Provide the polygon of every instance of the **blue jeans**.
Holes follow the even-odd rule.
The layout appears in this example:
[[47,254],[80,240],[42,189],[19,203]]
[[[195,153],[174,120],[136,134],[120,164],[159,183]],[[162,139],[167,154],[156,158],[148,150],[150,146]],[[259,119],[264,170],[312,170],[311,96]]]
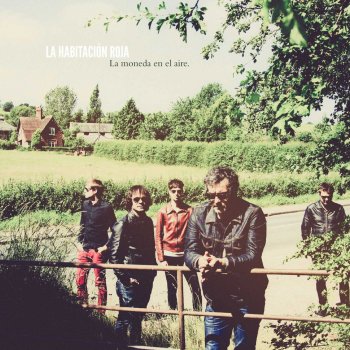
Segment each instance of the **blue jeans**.
[[[140,284],[131,286],[125,285],[118,280],[116,283],[118,297],[120,306],[125,307],[146,308],[150,299],[150,298],[153,285],[154,275],[148,279],[143,281],[139,280]],[[117,340],[118,349],[127,349],[128,339],[127,332],[130,327],[130,344],[140,344],[142,328],[141,324],[145,313],[120,311],[117,319],[115,328]]]
[[[228,348],[232,334],[232,329],[234,332],[234,340],[235,350],[255,350],[256,342],[260,321],[255,319],[244,319],[242,315],[248,313],[248,307],[243,307],[232,313],[232,318],[226,318],[207,316],[205,318],[205,338],[206,350],[225,350]],[[249,313],[263,313],[264,309],[264,302],[263,302],[254,309],[249,308]],[[206,312],[221,312],[224,310],[215,310],[211,305],[207,305]]]

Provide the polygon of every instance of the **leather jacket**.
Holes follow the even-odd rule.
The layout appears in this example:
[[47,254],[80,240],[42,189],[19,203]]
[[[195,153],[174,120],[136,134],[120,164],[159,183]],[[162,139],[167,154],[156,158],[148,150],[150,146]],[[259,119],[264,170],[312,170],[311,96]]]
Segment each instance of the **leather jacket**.
[[191,207],[183,203],[183,207],[177,213],[172,207],[170,202],[165,207],[161,208],[157,215],[155,237],[156,249],[158,261],[164,261],[164,251],[177,252],[184,252],[184,240],[187,223],[192,211]]
[[317,201],[306,208],[301,226],[302,238],[305,239],[312,235],[318,235],[323,234],[329,232],[333,232],[338,233],[341,225],[344,221],[346,216],[343,206],[339,204],[332,202],[326,210],[322,204],[321,201]]
[[[133,212],[129,212],[126,216],[121,219],[114,227],[114,231],[108,244],[108,248],[110,249],[110,257],[109,262],[113,264],[131,264],[156,265],[153,223],[151,219],[147,216],[140,217],[136,216]],[[152,278],[156,275],[156,271],[136,270],[115,269],[114,271],[119,280],[124,284],[128,285],[131,277],[140,281],[145,279]]]
[[226,256],[229,264],[223,273],[215,272],[203,282],[203,292],[206,298],[217,310],[221,309],[225,310],[239,306],[248,305],[264,300],[264,294],[268,281],[265,274],[250,274],[249,271],[253,268],[263,268],[262,255],[266,240],[266,220],[261,208],[236,197],[232,214],[233,218],[225,228],[208,202],[194,209],[188,223],[185,240],[185,263],[190,268],[198,270],[198,259],[206,252],[219,258]]

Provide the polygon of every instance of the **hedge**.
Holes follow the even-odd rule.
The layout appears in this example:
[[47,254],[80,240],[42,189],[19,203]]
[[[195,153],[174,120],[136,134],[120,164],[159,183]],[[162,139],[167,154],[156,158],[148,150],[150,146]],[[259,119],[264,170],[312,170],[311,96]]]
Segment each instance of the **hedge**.
[[[85,183],[84,179],[69,182],[61,181],[60,182],[47,180],[43,182],[17,182],[11,181],[0,186],[0,219],[6,219],[25,212],[39,210],[53,210],[59,212],[76,212],[80,210],[83,197],[83,191]],[[269,195],[278,195],[290,197],[295,197],[300,195],[316,193],[319,182],[325,180],[313,178],[296,179],[292,176],[279,179],[258,179],[241,181],[241,195],[247,198],[260,198]],[[135,183],[128,182],[118,183],[109,180],[104,182],[106,188],[105,197],[108,202],[112,203],[115,210],[122,208],[122,201],[128,188]],[[150,191],[154,203],[165,203],[168,199],[167,186],[167,182],[163,180],[157,181],[147,181],[143,183]],[[185,201],[193,203],[205,201],[204,192],[204,186],[202,182],[186,183],[186,194]],[[337,187],[340,182],[340,178],[326,179],[330,181]]]
[[309,157],[315,146],[312,144],[307,144],[298,142],[294,142],[283,145],[276,143],[253,143],[231,142],[226,141],[209,143],[199,142],[178,142],[162,141],[124,140],[117,140],[106,142],[96,142],[94,150],[94,155],[122,161],[129,161],[170,165],[183,165],[199,167],[210,167],[220,165],[225,165],[230,166],[239,171],[243,170],[248,171],[268,172],[277,171],[287,171],[302,172],[310,169]]
[[16,149],[17,145],[16,144],[6,140],[0,140],[0,149],[5,150],[11,150]]

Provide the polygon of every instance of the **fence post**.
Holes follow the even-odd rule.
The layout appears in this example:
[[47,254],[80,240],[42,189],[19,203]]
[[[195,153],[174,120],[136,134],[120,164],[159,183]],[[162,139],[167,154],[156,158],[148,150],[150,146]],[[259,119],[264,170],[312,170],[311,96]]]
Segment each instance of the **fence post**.
[[184,303],[183,282],[183,274],[181,270],[177,270],[177,285],[178,283],[177,294],[178,313],[179,321],[179,334],[180,350],[185,350],[186,346],[185,341],[185,335],[184,312],[183,314],[184,308]]

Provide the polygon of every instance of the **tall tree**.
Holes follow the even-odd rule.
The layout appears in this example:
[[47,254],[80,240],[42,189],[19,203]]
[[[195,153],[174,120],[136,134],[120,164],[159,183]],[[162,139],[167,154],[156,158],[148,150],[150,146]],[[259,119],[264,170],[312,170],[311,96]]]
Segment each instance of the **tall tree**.
[[6,119],[8,122],[14,126],[18,126],[19,118],[22,117],[28,117],[35,116],[35,107],[33,106],[29,106],[29,104],[20,104],[20,105],[13,108],[7,116]]
[[91,95],[90,100],[90,108],[87,114],[87,122],[90,123],[94,123],[101,122],[101,119],[103,115],[101,108],[101,102],[99,96],[99,89],[98,84],[97,84]]
[[113,134],[115,138],[120,139],[134,139],[138,138],[140,132],[140,128],[144,120],[144,116],[137,108],[134,99],[129,99],[124,107],[116,114],[114,119]]
[[69,122],[73,120],[73,111],[75,107],[77,101],[77,97],[74,91],[67,86],[59,87],[60,86],[50,90],[45,96],[45,106],[44,110],[46,115],[52,115],[60,126],[61,128],[65,129],[69,127]]

